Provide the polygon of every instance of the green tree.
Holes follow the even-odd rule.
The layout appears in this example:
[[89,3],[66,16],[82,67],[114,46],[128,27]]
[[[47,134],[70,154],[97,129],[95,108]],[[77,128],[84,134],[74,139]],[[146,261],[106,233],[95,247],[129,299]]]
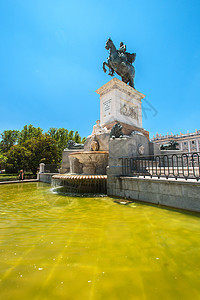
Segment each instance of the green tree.
[[71,140],[73,140],[74,134],[73,136],[74,132],[74,131],[71,130],[68,135],[68,141]]
[[81,143],[81,138],[77,130],[74,135],[73,140],[77,143]]
[[7,153],[7,157],[6,172],[17,172],[21,169],[28,169],[28,163],[31,159],[31,157],[32,153],[25,147],[21,145],[14,145]]
[[42,135],[43,129],[42,129],[39,127],[37,128],[30,124],[29,126],[25,125],[23,129],[19,134],[18,139],[18,143],[21,144],[22,144],[28,140],[32,138],[34,138],[38,137]]
[[68,136],[68,130],[64,128],[58,128],[60,129],[54,128],[50,128],[47,133],[49,136],[53,138],[56,142],[57,147],[58,151],[59,159],[60,161],[62,158],[62,151],[67,147],[67,143],[69,139]]
[[26,141],[23,145],[27,150],[31,152],[31,157],[28,161],[28,167],[35,175],[36,173],[40,163],[43,162],[46,164],[57,164],[59,161],[58,149],[56,143],[56,141],[48,135],[47,134],[43,134],[43,135],[31,139]]
[[0,155],[0,170],[5,168],[7,160],[8,159],[5,155],[1,154]]
[[19,131],[17,130],[5,130],[4,132],[0,134],[1,139],[0,144],[0,152],[4,153],[8,153],[7,152],[11,147],[17,143],[19,135]]
[[56,143],[51,137],[46,134],[44,134],[37,137],[28,140],[22,144],[13,146],[8,152],[7,171],[12,172],[17,172],[21,169],[27,170],[31,170],[35,175],[40,163],[43,162],[47,164],[51,164],[58,163],[58,153]]
[[[68,140],[73,140],[77,143],[81,143],[81,139],[81,138],[78,132],[70,131],[64,128],[50,128],[47,133],[44,134],[42,129],[38,126],[37,128],[30,124],[29,126],[25,125],[21,131],[11,130],[4,131],[1,135],[0,148],[0,153],[1,153],[8,157],[7,164],[7,169],[18,172],[20,168],[27,169],[31,169],[35,173],[41,161],[48,163],[57,163],[61,161],[62,157],[62,152],[67,146]],[[83,138],[82,143],[85,143],[85,138]]]
[[83,144],[84,144],[86,140],[86,136],[85,138],[84,136],[81,142]]
[[68,130],[63,128],[59,128],[56,133],[56,139],[58,148],[62,150],[65,148],[66,148],[68,140]]
[[49,136],[56,140],[57,136],[56,137],[57,129],[58,128],[50,128],[47,133]]

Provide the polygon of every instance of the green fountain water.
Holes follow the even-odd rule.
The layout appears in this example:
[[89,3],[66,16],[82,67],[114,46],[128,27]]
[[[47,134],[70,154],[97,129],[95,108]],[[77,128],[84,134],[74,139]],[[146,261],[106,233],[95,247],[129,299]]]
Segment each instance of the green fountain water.
[[114,202],[115,199],[106,197],[92,198],[78,198],[59,195],[52,193],[49,185],[40,183],[0,185],[0,299],[4,300],[61,299],[77,300],[100,299],[108,300],[125,299],[200,299],[200,219],[198,215],[136,203],[125,205],[120,205]]

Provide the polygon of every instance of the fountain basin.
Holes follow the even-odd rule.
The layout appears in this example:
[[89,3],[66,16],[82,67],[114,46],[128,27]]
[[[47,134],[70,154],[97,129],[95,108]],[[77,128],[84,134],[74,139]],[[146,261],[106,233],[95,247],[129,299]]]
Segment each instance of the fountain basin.
[[97,193],[106,194],[107,192],[107,175],[89,175],[69,174],[57,174],[59,175],[54,175],[52,178],[52,183],[53,187],[56,187],[61,186],[60,191],[61,192],[76,193],[80,194],[85,193],[89,194],[92,193]]
[[59,192],[75,193],[82,194],[86,193],[87,194],[93,193],[94,194],[107,194],[107,181],[106,170],[108,163],[108,151],[85,151],[83,152],[74,152],[69,155],[70,169],[70,173],[64,174],[57,174],[52,177],[52,183],[53,187],[59,187]]
[[106,170],[108,163],[108,151],[85,151],[83,152],[78,152],[72,153],[69,155],[70,165],[70,173],[81,173],[87,175],[104,175],[106,174]]

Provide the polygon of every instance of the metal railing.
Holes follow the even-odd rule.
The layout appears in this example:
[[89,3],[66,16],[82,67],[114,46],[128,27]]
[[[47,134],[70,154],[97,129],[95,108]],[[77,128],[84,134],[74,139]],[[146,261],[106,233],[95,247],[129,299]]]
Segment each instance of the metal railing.
[[165,178],[176,178],[174,179],[182,178],[186,180],[189,179],[195,179],[198,181],[200,178],[200,152],[195,152],[191,153],[187,153],[164,155],[159,155],[140,157],[121,157],[122,163],[122,176],[144,176],[144,178],[147,176],[160,178],[164,177]]

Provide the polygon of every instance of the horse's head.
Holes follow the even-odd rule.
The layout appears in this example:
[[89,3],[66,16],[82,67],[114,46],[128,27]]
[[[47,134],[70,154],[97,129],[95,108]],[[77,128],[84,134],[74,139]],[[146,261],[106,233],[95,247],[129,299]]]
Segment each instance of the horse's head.
[[108,50],[112,47],[111,46],[113,43],[111,39],[112,38],[108,38],[108,39],[105,46],[106,50]]

